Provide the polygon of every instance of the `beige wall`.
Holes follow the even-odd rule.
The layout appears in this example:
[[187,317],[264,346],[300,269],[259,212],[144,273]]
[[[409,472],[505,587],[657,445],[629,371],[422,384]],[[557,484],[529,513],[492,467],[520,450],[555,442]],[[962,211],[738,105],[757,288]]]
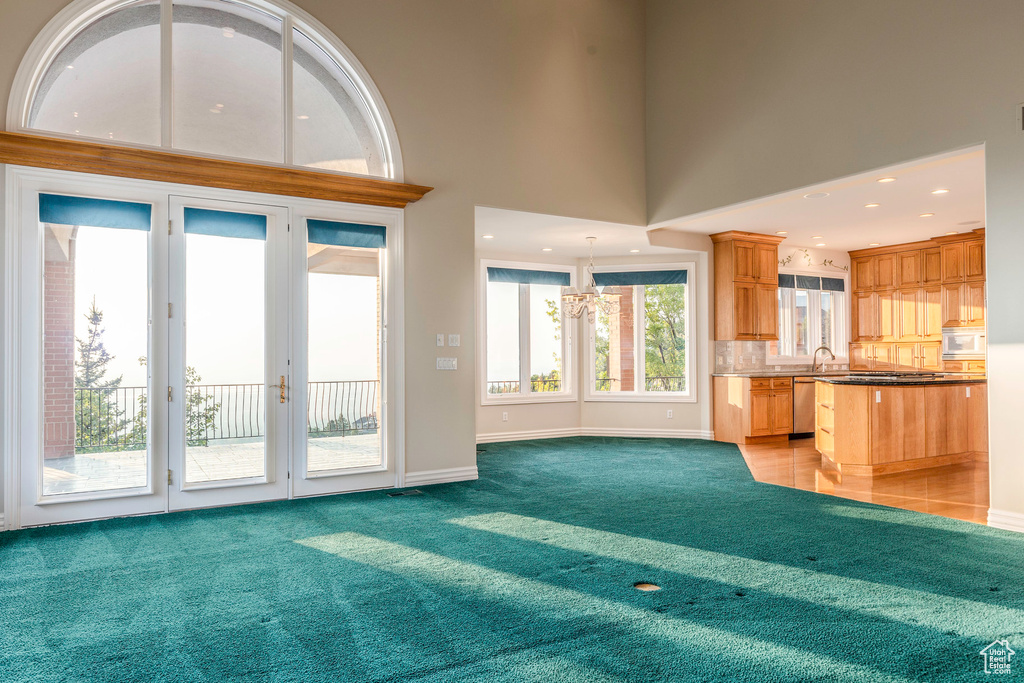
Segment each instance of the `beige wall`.
[[1017,0],[772,0],[688,0],[649,0],[647,8],[647,145],[648,211],[652,223],[936,153],[984,143],[986,152],[989,341],[992,346],[990,378],[992,508],[1024,514],[1024,463],[1014,425],[1024,407],[1018,385],[1012,378],[1023,374],[1024,358],[1015,344],[1024,342],[1024,316],[1019,305],[1019,259],[1024,250],[1024,138],[1015,119],[1024,95],[1024,4]]
[[[644,7],[641,0],[429,0],[299,0],[295,3],[325,24],[354,52],[381,91],[397,127],[408,181],[437,188],[406,211],[406,414],[407,472],[475,465],[474,318],[474,205],[483,205],[632,224],[646,223],[644,176]],[[0,116],[19,62],[34,36],[67,3],[63,0],[0,0]],[[459,371],[436,372],[434,337],[440,331],[462,334]]]

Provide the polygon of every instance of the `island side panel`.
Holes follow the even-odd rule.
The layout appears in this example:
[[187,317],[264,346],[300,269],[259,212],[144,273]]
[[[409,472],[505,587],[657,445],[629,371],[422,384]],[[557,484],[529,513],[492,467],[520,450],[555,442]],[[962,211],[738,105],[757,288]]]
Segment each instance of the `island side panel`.
[[835,423],[835,461],[841,470],[848,465],[858,469],[871,465],[870,442],[871,438],[869,400],[869,392],[874,387],[859,385],[834,385]]

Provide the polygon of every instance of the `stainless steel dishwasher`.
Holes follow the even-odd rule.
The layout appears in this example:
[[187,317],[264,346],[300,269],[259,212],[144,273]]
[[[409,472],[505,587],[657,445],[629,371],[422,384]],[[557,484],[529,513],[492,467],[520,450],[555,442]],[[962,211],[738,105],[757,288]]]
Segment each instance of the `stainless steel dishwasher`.
[[815,413],[816,409],[815,394],[815,383],[813,377],[794,377],[794,404],[793,409],[794,433],[812,433],[815,429]]

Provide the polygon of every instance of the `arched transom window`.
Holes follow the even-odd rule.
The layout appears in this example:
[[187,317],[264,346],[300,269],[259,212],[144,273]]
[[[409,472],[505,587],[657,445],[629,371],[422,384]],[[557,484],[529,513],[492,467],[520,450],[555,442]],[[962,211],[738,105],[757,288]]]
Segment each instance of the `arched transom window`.
[[357,61],[337,39],[304,13],[285,2],[226,0],[79,0],[58,16],[37,40],[21,68],[12,98],[10,129],[95,139],[129,145],[170,148],[181,151],[401,180],[400,160],[393,127],[381,97]]

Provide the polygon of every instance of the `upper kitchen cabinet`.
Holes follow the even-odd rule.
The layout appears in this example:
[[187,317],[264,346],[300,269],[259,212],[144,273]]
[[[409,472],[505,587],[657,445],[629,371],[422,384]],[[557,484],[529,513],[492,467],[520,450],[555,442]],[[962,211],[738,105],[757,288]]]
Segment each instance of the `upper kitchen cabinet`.
[[[895,289],[898,276],[897,257],[896,253],[883,253],[851,258],[852,278],[852,290],[857,291]],[[920,266],[915,266],[915,274]]]
[[710,236],[715,246],[715,339],[724,341],[739,340],[776,340],[778,336],[778,246],[784,237],[737,231],[729,231]]
[[984,327],[986,310],[985,293],[985,253],[984,228],[969,233],[948,235],[932,239],[940,244],[941,255],[942,327]]
[[964,270],[965,280],[970,281],[985,280],[985,248],[983,239],[977,239],[975,240],[969,240],[964,242]]
[[937,247],[921,250],[922,266],[922,284],[926,285],[936,285],[941,284],[942,280],[941,255],[941,249]]

